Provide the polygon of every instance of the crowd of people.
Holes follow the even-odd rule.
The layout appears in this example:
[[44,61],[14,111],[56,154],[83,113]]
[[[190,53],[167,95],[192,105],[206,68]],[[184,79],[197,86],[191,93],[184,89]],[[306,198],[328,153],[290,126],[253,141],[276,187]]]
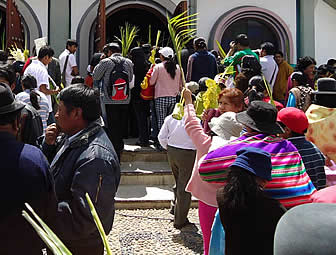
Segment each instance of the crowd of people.
[[[147,44],[131,49],[127,56],[122,56],[120,44],[113,42],[105,45],[101,52],[93,54],[85,78],[80,76],[75,54],[79,44],[74,40],[67,40],[65,49],[57,59],[52,48],[46,45],[36,50],[26,62],[10,61],[6,52],[0,51],[0,155],[5,175],[1,187],[5,199],[0,221],[0,238],[5,242],[0,248],[0,254],[10,254],[15,245],[18,254],[41,254],[46,247],[21,215],[25,202],[29,203],[61,239],[73,254],[104,254],[104,248],[98,231],[93,221],[85,194],[89,193],[107,234],[112,228],[114,216],[114,199],[120,180],[120,162],[125,137],[138,136],[137,146],[146,147],[152,143],[158,151],[166,151],[175,181],[174,198],[169,212],[174,215],[174,228],[181,229],[190,224],[188,216],[192,196],[198,199],[198,214],[203,237],[204,255],[211,254],[214,247],[228,254],[287,254],[286,243],[293,250],[303,250],[305,234],[295,242],[283,236],[292,231],[286,222],[293,220],[295,210],[304,204],[336,201],[335,187],[328,187],[325,166],[333,166],[332,150],[326,152],[316,146],[313,139],[308,140],[305,135],[310,125],[306,112],[312,104],[330,109],[336,108],[336,59],[331,59],[316,69],[316,61],[310,56],[299,58],[294,68],[285,61],[285,53],[277,50],[271,42],[264,42],[259,49],[250,49],[248,35],[240,34],[230,44],[230,49],[225,57],[209,51],[204,37],[197,37],[181,51],[182,66],[177,64],[174,50],[170,47],[154,48]],[[211,233],[216,224],[221,228],[222,235]]]

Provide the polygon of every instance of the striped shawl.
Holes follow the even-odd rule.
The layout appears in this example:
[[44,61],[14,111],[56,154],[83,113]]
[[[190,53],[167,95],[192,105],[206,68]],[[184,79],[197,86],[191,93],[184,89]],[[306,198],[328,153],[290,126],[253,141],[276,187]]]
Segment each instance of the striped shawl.
[[300,155],[297,149],[291,142],[275,136],[268,136],[264,134],[252,134],[245,134],[241,137],[218,149],[208,153],[204,160],[199,167],[199,173],[203,181],[215,183],[226,183],[227,168],[235,161],[236,156],[236,151],[247,146],[251,146],[265,150],[271,154],[272,166],[272,179],[265,188],[265,191],[273,198],[277,199],[287,208],[302,204],[311,202],[311,196],[316,190],[307,173]]

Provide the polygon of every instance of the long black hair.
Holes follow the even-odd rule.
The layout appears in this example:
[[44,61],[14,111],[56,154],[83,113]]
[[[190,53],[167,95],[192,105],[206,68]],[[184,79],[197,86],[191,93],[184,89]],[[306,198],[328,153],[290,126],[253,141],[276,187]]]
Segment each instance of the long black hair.
[[262,191],[262,190],[256,180],[256,176],[246,170],[236,166],[232,166],[229,170],[227,179],[228,181],[223,190],[223,193],[218,195],[222,196],[222,202],[220,206],[224,206],[225,208],[230,210],[234,212],[243,211],[251,205],[255,203],[257,197]]
[[22,84],[24,89],[29,90],[30,97],[30,101],[33,107],[37,110],[39,110],[40,109],[39,100],[40,95],[33,89],[37,88],[37,82],[34,76],[33,76],[29,74],[27,75],[25,75],[22,79]]
[[175,79],[176,72],[177,66],[176,68],[176,63],[174,57],[170,57],[166,58],[164,56],[164,60],[166,61],[164,64],[164,66],[167,72],[168,72],[172,79]]

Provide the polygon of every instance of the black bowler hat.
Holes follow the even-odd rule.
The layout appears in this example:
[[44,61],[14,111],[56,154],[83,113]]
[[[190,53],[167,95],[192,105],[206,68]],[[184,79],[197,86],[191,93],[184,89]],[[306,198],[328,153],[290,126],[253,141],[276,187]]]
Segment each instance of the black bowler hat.
[[276,107],[269,103],[261,101],[253,101],[250,105],[246,111],[238,113],[236,117],[237,121],[250,128],[256,131],[267,134],[271,135],[284,133],[284,131],[281,127],[277,122],[277,111]]
[[3,83],[0,83],[0,115],[6,114],[10,113],[15,112],[24,108],[25,106],[25,104],[15,99],[13,94],[9,86]]
[[317,82],[317,86],[318,90],[313,92],[315,94],[320,95],[318,94],[323,94],[328,95],[326,94],[332,95],[336,95],[336,80],[332,78],[319,78]]

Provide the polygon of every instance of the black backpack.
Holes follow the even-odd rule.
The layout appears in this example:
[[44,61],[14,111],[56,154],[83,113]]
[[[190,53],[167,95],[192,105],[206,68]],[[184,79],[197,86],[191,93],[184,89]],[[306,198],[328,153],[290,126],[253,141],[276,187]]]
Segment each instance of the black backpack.
[[20,135],[20,139],[23,143],[30,144],[36,146],[37,146],[37,138],[43,135],[43,127],[42,120],[39,114],[35,108],[27,104],[23,109],[21,112],[21,120],[20,122],[21,126]]
[[114,62],[115,66],[110,75],[110,78],[109,83],[107,87],[107,92],[108,96],[112,101],[116,101],[120,102],[128,100],[130,94],[129,79],[128,73],[125,67],[124,68],[124,64],[126,60],[120,57],[112,57],[114,58],[109,58]]

